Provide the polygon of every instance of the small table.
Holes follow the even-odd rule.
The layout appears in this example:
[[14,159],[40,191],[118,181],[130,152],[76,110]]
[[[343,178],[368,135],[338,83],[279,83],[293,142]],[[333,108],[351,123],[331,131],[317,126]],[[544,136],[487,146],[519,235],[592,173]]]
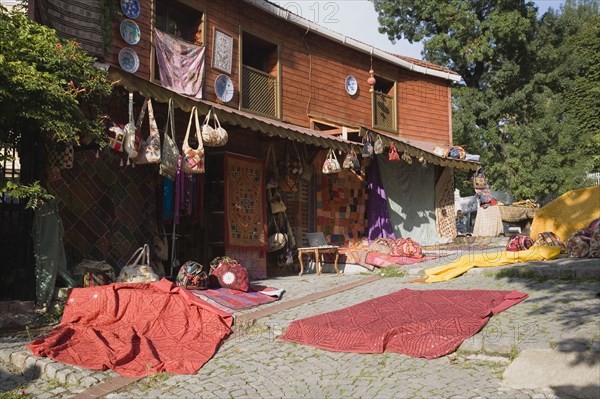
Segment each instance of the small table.
[[339,254],[337,246],[327,246],[325,247],[310,247],[298,248],[298,257],[300,265],[300,270],[299,277],[303,274],[304,267],[302,257],[305,254],[314,254],[315,258],[315,268],[317,275],[321,275],[322,255],[326,253],[331,253],[335,254],[334,269],[335,267],[336,274],[339,274],[338,263]]

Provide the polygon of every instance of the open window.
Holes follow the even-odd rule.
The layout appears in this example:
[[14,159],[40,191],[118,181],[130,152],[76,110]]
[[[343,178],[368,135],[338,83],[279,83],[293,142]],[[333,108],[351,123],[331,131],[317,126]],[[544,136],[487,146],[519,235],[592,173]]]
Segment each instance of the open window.
[[361,139],[359,135],[359,129],[345,126],[333,122],[329,122],[321,120],[311,118],[311,128],[314,130],[335,136],[339,136],[347,140],[357,142],[361,142]]
[[280,114],[279,109],[279,46],[264,39],[246,32],[242,32],[241,59],[241,84],[240,88],[241,100],[240,108],[246,110],[251,111],[259,114],[271,117],[278,118]]
[[372,99],[373,103],[373,126],[379,128],[390,131],[395,132],[397,131],[396,112],[396,82],[377,76]]
[[[204,13],[199,9],[191,6],[185,1],[161,0],[156,0],[155,5],[155,12],[154,27],[159,30],[169,34],[187,42],[200,45],[204,45],[206,40],[204,25]],[[152,80],[159,80],[159,70],[153,47],[152,52],[154,66],[152,76]]]

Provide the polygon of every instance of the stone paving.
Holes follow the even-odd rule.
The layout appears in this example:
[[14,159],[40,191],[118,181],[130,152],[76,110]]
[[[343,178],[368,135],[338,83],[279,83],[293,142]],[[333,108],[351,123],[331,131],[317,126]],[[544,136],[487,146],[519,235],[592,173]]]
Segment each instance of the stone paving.
[[[235,336],[227,340],[211,360],[195,375],[170,375],[165,373],[141,379],[103,397],[110,398],[239,398],[364,398],[559,398],[563,396],[549,388],[534,390],[509,388],[503,383],[502,373],[520,350],[533,348],[600,353],[599,281],[595,280],[559,280],[540,274],[506,273],[512,268],[475,269],[465,275],[443,283],[431,284],[410,283],[423,269],[447,262],[448,257],[405,268],[408,276],[400,278],[381,278],[357,287],[260,318],[251,327],[237,328]],[[391,353],[377,354],[362,354],[331,352],[275,339],[293,320],[347,307],[403,288],[419,290],[430,289],[481,289],[518,290],[530,294],[525,301],[493,317],[481,332],[463,343],[457,353],[438,359],[428,360]],[[22,390],[36,398],[67,398],[83,392],[86,388],[115,377],[113,372],[95,372],[42,359],[32,358],[22,346],[26,341],[0,341],[0,390]],[[258,310],[298,299],[306,295],[366,279],[369,275],[343,275],[325,274],[320,277],[309,274],[265,280],[263,284],[287,290],[281,301],[262,306]],[[573,271],[578,267],[584,269],[600,265],[589,261],[567,262],[563,259],[544,263],[546,268],[563,267],[573,273],[560,276],[584,278]],[[250,318],[253,309],[236,315]]]

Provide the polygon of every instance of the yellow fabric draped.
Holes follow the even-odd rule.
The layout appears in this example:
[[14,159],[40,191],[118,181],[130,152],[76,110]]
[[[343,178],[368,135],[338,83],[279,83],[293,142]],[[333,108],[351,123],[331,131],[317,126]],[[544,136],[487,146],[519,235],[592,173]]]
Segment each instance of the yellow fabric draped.
[[560,247],[541,246],[537,246],[523,251],[506,251],[490,253],[467,254],[448,264],[431,268],[425,270],[426,277],[424,282],[431,283],[446,281],[458,276],[475,267],[489,267],[509,265],[523,262],[542,261],[556,258],[560,253]]

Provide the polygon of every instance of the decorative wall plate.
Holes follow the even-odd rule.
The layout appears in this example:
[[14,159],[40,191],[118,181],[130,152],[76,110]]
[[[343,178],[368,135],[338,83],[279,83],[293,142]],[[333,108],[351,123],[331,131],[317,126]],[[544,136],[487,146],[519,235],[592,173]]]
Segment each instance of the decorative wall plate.
[[122,69],[130,73],[134,73],[138,70],[139,66],[139,58],[137,54],[133,49],[129,48],[124,48],[120,50],[118,57],[119,63]]
[[121,8],[126,17],[133,19],[137,18],[139,16],[140,12],[140,8],[138,0],[120,0],[120,2]]
[[215,80],[215,92],[218,98],[225,103],[230,101],[233,97],[234,92],[234,88],[232,80],[226,75],[220,73]]
[[136,22],[130,19],[126,19],[121,22],[120,27],[120,32],[122,37],[128,45],[135,45],[140,41],[141,35],[140,29]]
[[358,85],[357,81],[355,77],[350,75],[346,77],[345,82],[345,88],[348,94],[352,96],[356,94],[358,90]]

